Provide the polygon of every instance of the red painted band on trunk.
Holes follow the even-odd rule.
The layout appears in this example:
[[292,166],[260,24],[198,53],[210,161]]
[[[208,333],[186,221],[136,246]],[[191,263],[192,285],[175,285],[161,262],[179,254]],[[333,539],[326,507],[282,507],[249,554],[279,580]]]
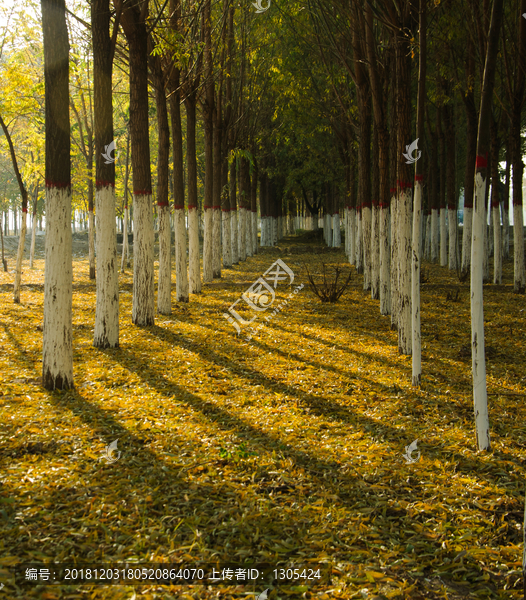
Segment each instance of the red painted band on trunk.
[[456,210],[456,206],[452,204],[448,204],[447,207],[448,210]]
[[169,202],[159,202],[158,200],[157,206],[162,207],[167,206],[165,207],[169,207]]
[[476,168],[487,168],[487,153],[485,157],[478,155],[476,157]]
[[395,194],[396,192],[396,188],[390,188],[390,192],[391,194]]
[[98,189],[102,187],[109,186],[114,188],[115,187],[115,183],[113,182],[101,180],[96,180],[96,188]]
[[197,205],[188,205],[188,210],[195,209],[197,209]]
[[22,210],[23,213],[27,213],[28,211],[26,210],[28,209],[23,207]]
[[523,204],[523,203],[520,198],[519,201],[515,202],[517,201],[513,200],[513,206],[521,206],[522,208]]
[[415,175],[415,181],[419,181],[422,182],[424,178],[424,176],[422,175],[417,175],[419,174]]
[[203,207],[205,211],[208,210],[212,210],[213,208],[212,206],[208,205],[204,205],[204,207]]
[[128,209],[128,205],[126,204],[124,208],[125,208],[126,211]]
[[378,206],[380,208],[389,208],[389,203],[385,202],[387,203],[379,203]]
[[177,210],[184,210],[184,205],[175,205],[174,203],[174,209]]
[[398,186],[403,192],[403,190],[412,188],[412,182],[404,182],[400,181],[399,183],[398,181]]
[[221,210],[224,212],[228,212],[231,210],[228,208],[222,208]]
[[45,184],[46,187],[51,188],[62,188],[60,189],[71,187],[71,181],[69,182],[57,182],[51,181],[46,179]]
[[213,206],[212,209],[215,210],[220,210],[221,208],[221,206],[219,205],[217,206]]
[[339,215],[339,211],[337,211],[333,213],[332,212],[333,216],[335,215]]
[[140,195],[152,195],[152,191],[144,190],[138,190],[133,192],[133,194],[137,196]]

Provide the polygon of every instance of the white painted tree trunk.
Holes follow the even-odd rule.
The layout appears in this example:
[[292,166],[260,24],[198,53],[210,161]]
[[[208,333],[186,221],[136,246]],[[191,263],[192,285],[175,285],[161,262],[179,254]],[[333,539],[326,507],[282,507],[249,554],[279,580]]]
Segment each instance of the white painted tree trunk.
[[501,201],[502,220],[503,226],[502,238],[503,242],[503,258],[508,260],[509,256],[510,227],[509,218],[509,210],[505,210],[504,202],[506,202],[509,206],[509,198],[504,201]]
[[332,227],[331,218],[330,216],[327,212],[324,216],[324,239],[327,246],[332,246]]
[[448,211],[449,237],[449,261],[448,265],[450,270],[457,270],[457,237],[458,233],[457,220],[457,213],[456,209],[449,208]]
[[379,250],[380,256],[380,313],[387,316],[390,312],[390,246],[389,223],[389,206],[382,206],[379,208],[380,224],[380,246]]
[[350,255],[349,248],[349,241],[350,237],[349,226],[349,211],[348,207],[344,207],[344,221],[345,243],[345,253],[347,257],[348,259]]
[[412,329],[412,385],[419,387],[421,383],[421,324],[420,311],[421,307],[420,294],[420,275],[421,253],[422,185],[422,181],[417,179],[415,185],[413,219],[412,244],[412,261],[411,294],[412,298],[411,307]]
[[425,247],[425,259],[429,261],[431,260],[431,214],[429,213],[426,218],[426,224]]
[[200,258],[199,247],[199,217],[197,207],[189,207],[188,212],[189,242],[189,281],[190,293],[196,294],[201,292]]
[[446,221],[446,209],[441,207],[440,212],[440,266],[447,266],[448,262],[447,252],[448,252],[447,244]]
[[380,296],[380,254],[379,209],[377,205],[373,205],[371,209],[371,298],[377,300]]
[[[486,225],[484,229],[484,242],[483,265],[483,282],[489,282],[489,255],[488,232],[488,226],[486,220]],[[487,212],[486,217],[487,219]]]
[[391,264],[390,277],[391,291],[390,295],[391,309],[391,329],[398,329],[399,317],[399,288],[398,273],[399,269],[398,244],[398,223],[399,219],[398,208],[399,202],[395,192],[391,197]]
[[171,237],[170,214],[170,208],[168,204],[164,206],[158,206],[159,238],[159,264],[158,279],[157,302],[157,309],[159,314],[167,315],[171,315]]
[[494,263],[493,284],[502,284],[502,235],[500,219],[500,205],[492,208],[493,229],[494,239]]
[[270,236],[269,235],[269,217],[262,217],[261,238],[261,246],[265,247],[270,245],[269,240]]
[[30,255],[30,268],[33,269],[35,245],[36,239],[37,216],[35,212],[32,218],[31,242]]
[[239,243],[239,261],[245,261],[247,256],[246,251],[246,208],[240,207],[238,211],[239,223],[238,241]]
[[221,209],[218,207],[214,207],[213,210],[213,278],[221,278]]
[[358,273],[362,274],[364,270],[363,257],[363,231],[362,214],[362,210],[358,210],[356,214],[357,225],[356,228],[355,251],[355,263],[356,269]]
[[257,217],[257,212],[252,212],[252,229],[253,243],[252,241],[253,249],[253,255],[256,255],[258,252],[258,238]]
[[73,387],[72,312],[72,247],[71,218],[71,188],[62,188],[46,187],[46,234],[45,257],[44,310],[43,345],[43,382],[45,389],[67,389]]
[[489,221],[488,250],[488,256],[493,256],[494,248],[494,226],[493,219],[491,213],[491,207],[490,209]]
[[128,218],[129,210],[127,204],[124,209],[123,239],[122,249],[121,268],[121,272],[124,273],[125,271],[125,261],[127,267],[129,266],[128,261],[129,246],[128,237]]
[[273,217],[271,218],[272,222],[272,246],[276,245],[278,242],[279,229],[278,224],[278,219],[277,217]]
[[133,294],[132,307],[132,322],[139,326],[150,326],[154,324],[155,307],[154,294],[154,234],[153,221],[152,194],[133,194],[134,220],[134,250],[133,254],[134,262]]
[[467,273],[470,271],[471,259],[472,232],[473,220],[473,209],[470,207],[464,207],[463,226],[462,262],[461,269],[463,273]]
[[471,257],[471,314],[472,368],[474,403],[477,442],[479,450],[486,450],[490,448],[489,422],[487,400],[485,351],[483,304],[483,272],[484,230],[486,226],[485,201],[486,181],[478,171],[475,176],[475,193],[473,215]]
[[368,205],[362,208],[362,227],[363,249],[363,272],[364,276],[363,281],[363,289],[368,292],[371,288],[371,209]]
[[93,346],[103,348],[115,348],[119,346],[119,304],[118,271],[115,223],[115,188],[110,185],[95,190],[96,220],[96,245],[97,274],[96,283],[96,303],[94,337]]
[[356,258],[357,254],[356,249],[356,238],[357,240],[356,231],[356,210],[353,206],[349,210],[349,261],[351,265],[356,265]]
[[89,254],[89,261],[90,279],[95,279],[95,221],[93,211],[89,211],[88,216],[89,231],[88,232]]
[[23,258],[27,226],[27,210],[22,212],[21,228],[18,247],[16,265],[14,285],[14,303],[20,303],[20,292]]
[[524,253],[524,227],[522,206],[518,205],[513,205],[513,211],[514,225],[513,229],[514,233],[514,291],[517,293],[523,293],[525,289],[526,285]]
[[398,343],[400,354],[410,355],[412,351],[411,318],[411,266],[412,262],[411,258],[412,250],[412,212],[411,208],[412,200],[411,188],[406,188],[400,191],[398,203],[398,215],[397,222],[399,230],[398,265],[399,263],[399,302]]
[[230,211],[231,243],[232,260],[232,264],[239,264],[239,255],[238,232],[238,210],[235,209]]
[[208,283],[212,281],[213,277],[213,209],[205,207],[204,210],[204,232],[203,255],[203,283]]
[[440,250],[439,249],[439,210],[433,207],[431,217],[431,261],[434,263],[438,263]]
[[245,245],[246,253],[247,257],[251,257],[253,254],[252,241],[252,218],[250,209],[245,209],[245,232],[246,238]]
[[332,247],[339,248],[341,247],[341,238],[340,221],[340,217],[339,213],[337,213],[332,215]]
[[226,209],[221,211],[222,219],[222,238],[223,242],[222,247],[222,252],[223,268],[232,268],[232,247],[231,238],[232,236],[230,226],[231,228],[231,211]]
[[184,207],[177,208],[174,211],[175,248],[176,260],[176,297],[178,302],[189,302],[189,288],[187,266],[187,236],[185,220],[185,214]]

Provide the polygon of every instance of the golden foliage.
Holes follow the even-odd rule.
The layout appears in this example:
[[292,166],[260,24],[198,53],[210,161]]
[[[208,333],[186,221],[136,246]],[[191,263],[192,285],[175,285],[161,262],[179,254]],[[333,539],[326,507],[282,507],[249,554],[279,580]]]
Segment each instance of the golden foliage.
[[[524,297],[512,294],[510,263],[505,265],[505,286],[485,286],[486,344],[495,350],[487,365],[493,452],[487,454],[476,451],[469,358],[461,349],[470,343],[468,284],[459,285],[448,269],[426,264],[430,282],[422,286],[423,388],[411,388],[411,358],[398,355],[397,335],[355,276],[338,304],[322,304],[305,286],[272,321],[268,321],[248,344],[221,315],[280,255],[270,249],[223,273],[223,279],[208,286],[185,307],[174,303],[171,317],[159,317],[154,327],[138,328],[131,324],[132,274],[120,274],[120,349],[99,351],[92,346],[96,283],[89,280],[87,259],[75,260],[73,311],[75,392],[49,394],[40,387],[43,305],[43,260],[23,275],[22,304],[12,304],[12,274],[0,272],[0,566],[4,571],[15,562],[43,561],[116,562],[136,557],[142,562],[221,560],[238,563],[248,556],[260,562],[294,561],[298,565],[331,563],[332,585],[273,591],[269,598],[509,599],[521,597],[521,535],[526,453]],[[150,586],[136,589],[141,598],[218,598],[238,598],[243,588],[163,588]],[[321,256],[289,253],[280,256],[296,274],[294,285],[307,282],[302,263],[319,269]],[[90,598],[130,598],[129,587],[83,587]],[[81,591],[47,586],[45,598],[79,598]],[[118,437],[121,458],[111,465],[104,461],[104,448]],[[403,448],[418,438],[421,460],[407,465]],[[335,253],[322,261],[346,267],[344,253]],[[459,287],[459,302],[447,302],[447,293]],[[8,582],[6,598],[21,598]],[[43,597],[33,588],[24,598]]]

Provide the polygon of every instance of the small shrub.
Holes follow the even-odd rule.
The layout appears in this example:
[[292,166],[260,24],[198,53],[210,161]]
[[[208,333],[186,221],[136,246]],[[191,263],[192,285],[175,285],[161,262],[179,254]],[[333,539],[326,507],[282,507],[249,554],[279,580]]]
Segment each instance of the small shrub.
[[306,270],[310,286],[313,292],[319,297],[322,302],[326,302],[335,303],[341,296],[350,283],[352,275],[352,270],[350,269],[347,279],[339,285],[338,284],[339,277],[343,270],[341,267],[335,267],[335,278],[333,282],[327,281],[326,265],[323,263],[323,283],[317,284],[314,281],[306,265],[304,265]]

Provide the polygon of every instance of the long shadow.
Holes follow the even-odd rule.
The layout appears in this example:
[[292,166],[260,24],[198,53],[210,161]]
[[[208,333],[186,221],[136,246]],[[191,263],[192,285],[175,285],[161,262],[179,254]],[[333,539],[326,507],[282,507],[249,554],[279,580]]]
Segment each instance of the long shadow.
[[[341,370],[333,366],[328,364],[306,359],[305,357],[290,351],[284,351],[269,345],[253,337],[251,343],[263,350],[265,350],[270,354],[276,354],[286,358],[292,358],[298,362],[310,365],[317,369],[322,370],[330,371],[343,377],[355,377],[350,370]],[[366,377],[360,374],[360,379],[367,382],[371,385],[379,386],[386,391],[390,391],[391,387]],[[210,330],[217,334],[218,330],[206,324],[199,323],[199,326]],[[228,336],[233,340],[237,339],[236,334],[230,331],[223,334]],[[353,350],[345,349],[345,351],[350,352],[354,354],[361,355],[362,353]],[[363,353],[364,356],[368,357],[368,353]],[[283,330],[289,333],[287,330]]]
[[[370,432],[377,436],[381,436],[386,443],[394,443],[399,449],[399,454],[403,454],[400,438],[406,432],[404,428],[395,428],[385,423],[381,423],[365,415],[359,415],[349,407],[336,404],[329,400],[303,392],[280,382],[279,387],[285,394],[297,398],[301,405],[309,407],[312,413],[330,420],[344,422]],[[202,356],[205,362],[212,360],[218,365],[227,366],[239,376],[245,378],[250,385],[258,384],[270,390],[275,392],[275,383],[269,378],[245,365],[240,369],[237,364],[226,356],[219,355],[207,347],[206,353],[196,344],[189,341],[183,342],[174,333],[156,326],[147,329],[153,334],[173,344],[192,351]],[[494,484],[499,482],[498,475],[492,476],[486,471],[481,472],[482,462],[477,459],[470,459],[457,452],[448,453],[450,460],[455,460],[458,464],[457,469],[472,475],[476,470],[478,479]],[[426,448],[426,454],[438,460],[443,460],[443,451],[448,449],[447,444],[437,445],[435,441],[435,447]],[[206,407],[215,408],[214,404],[207,402]],[[514,480],[510,474],[510,481]],[[518,483],[518,476],[514,476]]]

